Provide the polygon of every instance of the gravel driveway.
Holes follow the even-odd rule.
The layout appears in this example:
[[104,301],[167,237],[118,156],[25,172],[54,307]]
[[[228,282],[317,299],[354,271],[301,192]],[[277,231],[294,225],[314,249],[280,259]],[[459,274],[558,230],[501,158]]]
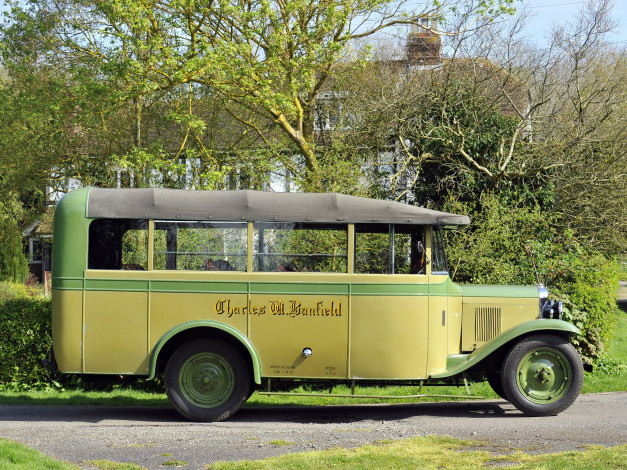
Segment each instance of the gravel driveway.
[[186,469],[199,469],[216,460],[256,459],[285,453],[323,449],[336,446],[353,447],[383,439],[395,439],[438,434],[482,441],[495,451],[516,447],[532,452],[548,452],[577,449],[589,444],[614,445],[627,443],[627,392],[581,395],[573,406],[558,416],[539,418],[525,417],[507,402],[501,400],[393,405],[368,405],[305,407],[245,407],[228,422],[201,424],[184,421],[174,410],[162,407],[118,407],[7,405],[0,406],[0,436],[26,444],[56,458],[83,465],[87,461],[101,459],[123,462],[133,462],[149,469],[163,469],[162,464],[169,460],[187,461]]

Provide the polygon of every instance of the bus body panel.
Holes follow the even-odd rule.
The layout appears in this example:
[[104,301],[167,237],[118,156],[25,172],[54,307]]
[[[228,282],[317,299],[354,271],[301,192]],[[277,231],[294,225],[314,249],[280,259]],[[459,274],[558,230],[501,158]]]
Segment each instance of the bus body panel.
[[82,279],[84,271],[87,266],[87,253],[88,231],[91,220],[85,217],[89,191],[87,187],[67,193],[56,206],[53,229],[54,237],[52,261],[53,283],[53,289],[55,281],[66,279]]
[[84,354],[85,372],[94,372],[106,374],[133,374],[148,375],[149,356],[148,341],[148,292],[108,291],[93,291],[85,291],[84,338]]
[[[513,289],[520,297],[503,297],[502,285],[482,287],[478,292],[481,296],[460,297],[461,286],[454,285],[446,275],[417,276],[405,275],[363,275],[311,273],[274,273],[86,270],[84,282],[85,313],[83,319],[83,292],[69,289],[79,285],[75,280],[59,280],[53,303],[53,322],[56,354],[60,370],[72,372],[149,375],[149,354],[159,339],[169,330],[183,323],[199,320],[221,321],[246,335],[258,350],[264,377],[408,379],[422,379],[445,370],[447,357],[464,351],[472,351],[496,335],[521,322],[538,318],[537,288]],[[499,308],[498,328],[491,337],[478,337],[477,311],[491,307]],[[316,353],[306,360],[298,359],[306,347]],[[352,295],[328,295],[348,292]]]
[[373,296],[361,295],[351,297],[350,374],[350,378],[355,379],[363,378],[396,379],[425,378],[427,363],[429,300],[428,296]]
[[[250,339],[259,353],[262,361],[262,376],[270,377],[347,378],[348,327],[349,317],[348,296],[313,295],[293,294],[286,295],[276,294],[251,294],[250,304],[241,308],[257,309],[250,316]],[[307,358],[306,348],[312,354]]]
[[61,372],[78,373],[84,372],[82,361],[83,302],[83,290],[54,290],[52,297],[52,326],[53,348],[57,367]]
[[181,324],[199,320],[206,320],[215,321],[229,325],[248,336],[248,321],[245,315],[231,315],[226,311],[216,310],[216,306],[227,296],[233,303],[242,304],[246,303],[247,294],[190,293],[156,292],[151,292],[150,321],[149,325],[150,333],[150,350],[156,344],[167,331]]

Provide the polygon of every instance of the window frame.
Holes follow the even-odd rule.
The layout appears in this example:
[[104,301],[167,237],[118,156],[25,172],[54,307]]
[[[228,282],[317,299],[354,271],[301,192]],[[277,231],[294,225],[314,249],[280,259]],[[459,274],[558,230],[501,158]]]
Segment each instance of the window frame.
[[[148,240],[147,271],[178,271],[203,272],[207,269],[173,269],[169,267],[162,269],[155,268],[155,257],[162,253],[169,253],[156,250],[156,241],[157,231],[163,231],[159,224],[171,224],[178,227],[187,225],[191,227],[224,228],[232,227],[242,230],[242,249],[245,242],[245,250],[229,253],[229,255],[245,257],[245,267],[241,268],[242,263],[238,263],[240,269],[228,271],[240,273],[267,273],[280,271],[258,270],[257,263],[259,255],[274,256],[278,253],[260,253],[258,247],[259,240],[255,238],[259,229],[289,228],[287,226],[300,226],[296,229],[311,227],[318,230],[336,230],[346,233],[345,254],[327,253],[316,253],[309,255],[301,253],[287,253],[291,256],[312,256],[343,257],[346,261],[346,271],[301,271],[309,273],[330,274],[392,274],[396,275],[411,274],[449,274],[441,225],[418,224],[368,223],[291,222],[199,220],[139,219],[98,218],[91,220],[88,231],[88,270],[124,270],[123,264],[118,268],[95,268],[91,262],[92,250],[92,224],[102,220],[119,221],[123,224],[146,224]],[[357,236],[364,233],[387,233],[388,241],[388,259],[385,273],[367,272],[356,272],[356,264],[358,245]],[[396,273],[396,236],[400,234],[411,235],[413,244],[415,235],[421,243],[424,250],[422,267],[418,272]],[[420,250],[410,245],[412,250],[410,263],[414,264],[416,254]],[[446,270],[440,270],[443,262]],[[228,270],[219,270],[220,273]]]

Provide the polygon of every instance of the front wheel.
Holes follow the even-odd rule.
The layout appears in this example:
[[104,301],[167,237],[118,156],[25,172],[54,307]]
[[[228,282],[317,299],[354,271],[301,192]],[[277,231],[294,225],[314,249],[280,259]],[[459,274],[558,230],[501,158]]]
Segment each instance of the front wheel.
[[489,384],[495,393],[501,398],[507,400],[503,388],[501,377],[501,373],[492,373],[486,377]]
[[538,416],[555,415],[569,407],[577,397],[583,384],[583,367],[581,359],[572,345],[565,339],[559,336],[543,334],[531,336],[524,339],[512,348],[507,355],[503,364],[501,376],[504,393],[506,397],[514,406],[527,415]]
[[241,406],[247,398],[251,385],[250,367],[240,351],[227,342],[217,339],[196,339],[179,347],[172,355],[167,364],[165,372],[165,386],[168,397],[175,409],[184,416],[195,421],[221,421],[233,415]]

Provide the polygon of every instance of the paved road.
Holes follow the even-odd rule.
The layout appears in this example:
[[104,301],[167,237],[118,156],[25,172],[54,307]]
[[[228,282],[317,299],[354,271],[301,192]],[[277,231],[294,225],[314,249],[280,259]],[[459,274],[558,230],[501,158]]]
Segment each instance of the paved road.
[[[367,405],[308,407],[245,407],[228,422],[201,424],[184,421],[172,409],[160,407],[115,407],[8,405],[0,406],[0,436],[21,442],[56,458],[86,466],[85,461],[104,459],[120,462],[134,462],[151,470],[161,468],[166,460],[180,460],[189,462],[185,469],[199,469],[216,460],[256,459],[291,452],[329,448],[335,446],[352,447],[382,439],[394,439],[437,434],[482,441],[491,449],[498,451],[516,447],[532,452],[547,452],[574,449],[590,444],[613,445],[627,443],[627,392],[581,395],[574,405],[558,416],[541,418],[525,417],[505,401],[455,402],[394,405]],[[272,441],[286,441],[281,445]]]

